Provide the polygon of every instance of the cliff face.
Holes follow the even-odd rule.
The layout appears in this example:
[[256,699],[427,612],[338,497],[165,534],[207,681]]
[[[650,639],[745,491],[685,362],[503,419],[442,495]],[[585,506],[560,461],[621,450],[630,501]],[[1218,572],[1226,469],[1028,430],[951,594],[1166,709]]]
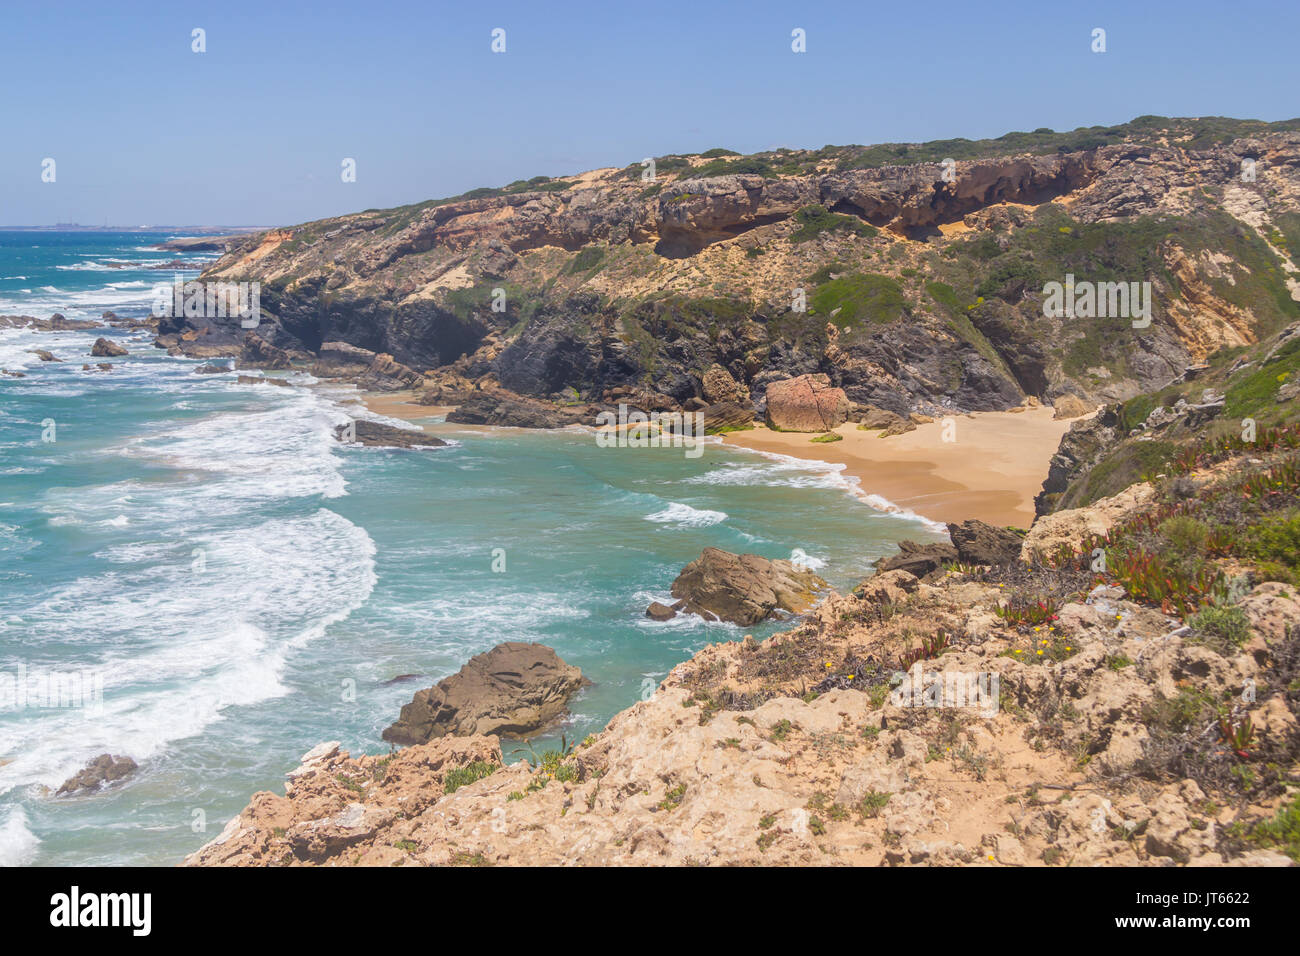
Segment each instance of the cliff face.
[[[1217,347],[1251,342],[1300,316],[1287,242],[1300,242],[1300,136],[1290,125],[1146,119],[1090,138],[1020,134],[982,145],[957,141],[908,147],[846,147],[740,156],[660,157],[654,181],[642,180],[640,166],[537,181],[384,211],[375,210],[247,237],[211,268],[204,278],[262,282],[263,338],[290,351],[314,352],[327,341],[350,342],[428,373],[457,362],[455,374],[545,399],[560,393],[593,401],[608,387],[634,386],[682,403],[701,396],[703,371],[716,362],[760,399],[767,381],[821,371],[854,400],[900,411],[1007,409],[1029,394],[1047,401],[1068,392],[1093,400],[1119,400],[1159,386]],[[1045,318],[1044,284],[1078,280],[1153,283],[1152,325],[1135,330],[1128,319]],[[193,319],[201,334],[164,342],[183,351],[240,340],[238,328]],[[1053,152],[1015,154],[1012,143],[1049,149]],[[881,155],[904,162],[875,167]]]
[[[1189,628],[1123,587],[1099,586],[1079,567],[1016,564],[935,572],[920,580],[904,570],[885,571],[848,596],[833,596],[796,629],[770,638],[712,645],[674,669],[659,688],[578,746],[505,767],[496,737],[443,737],[384,756],[349,756],[332,743],[319,746],[288,776],[285,794],[260,792],[217,838],[187,859],[188,865],[1287,865],[1300,844],[1266,820],[1291,812],[1299,739],[1294,688],[1300,662],[1300,602],[1293,587],[1273,581],[1257,584],[1235,607],[1244,632],[1228,641],[1199,624]],[[1031,530],[1023,549],[1082,547],[1096,528],[1115,533],[1159,504],[1159,491],[1143,484],[1087,510],[1061,514]],[[1050,601],[1041,625],[1004,612]],[[1223,474],[1200,488],[1208,499]]]

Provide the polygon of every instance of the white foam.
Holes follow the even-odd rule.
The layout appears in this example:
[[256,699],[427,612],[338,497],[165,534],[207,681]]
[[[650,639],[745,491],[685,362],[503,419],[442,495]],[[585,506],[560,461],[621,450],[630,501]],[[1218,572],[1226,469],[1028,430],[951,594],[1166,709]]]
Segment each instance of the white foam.
[[9,812],[0,828],[0,867],[20,866],[29,863],[35,857],[40,841],[29,828],[26,814],[21,806],[15,806]]
[[724,521],[729,516],[724,512],[697,508],[678,502],[671,502],[667,508],[645,516],[645,520],[660,523],[679,525],[683,527],[700,528],[712,526]]

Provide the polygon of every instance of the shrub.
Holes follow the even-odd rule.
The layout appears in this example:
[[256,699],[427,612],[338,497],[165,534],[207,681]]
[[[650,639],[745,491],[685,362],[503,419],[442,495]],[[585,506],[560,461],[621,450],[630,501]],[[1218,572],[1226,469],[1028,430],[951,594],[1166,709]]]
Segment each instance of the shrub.
[[1210,606],[1187,618],[1187,623],[1192,630],[1194,636],[1225,648],[1241,648],[1250,637],[1250,622],[1244,611],[1238,607],[1222,607]]

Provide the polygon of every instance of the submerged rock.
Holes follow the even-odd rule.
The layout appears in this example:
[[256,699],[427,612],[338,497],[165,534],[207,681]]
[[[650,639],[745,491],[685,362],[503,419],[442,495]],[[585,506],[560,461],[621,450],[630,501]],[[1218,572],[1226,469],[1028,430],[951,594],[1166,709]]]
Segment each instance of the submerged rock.
[[411,702],[403,706],[398,720],[382,732],[383,740],[398,744],[421,744],[440,736],[495,735],[521,737],[536,733],[567,713],[568,699],[589,682],[577,668],[564,662],[551,648],[535,643],[507,642],[474,657],[455,674],[439,682],[436,686],[417,692]]
[[817,592],[829,587],[824,580],[810,571],[800,569],[788,560],[770,560],[754,554],[738,555],[715,548],[706,548],[700,557],[686,566],[673,583],[671,593],[682,602],[682,608],[711,620],[722,620],[748,627],[784,611],[795,613],[805,610],[814,603]]
[[90,761],[83,770],[67,780],[56,790],[56,796],[90,790],[97,790],[107,785],[128,777],[138,769],[138,765],[132,758],[104,753]]

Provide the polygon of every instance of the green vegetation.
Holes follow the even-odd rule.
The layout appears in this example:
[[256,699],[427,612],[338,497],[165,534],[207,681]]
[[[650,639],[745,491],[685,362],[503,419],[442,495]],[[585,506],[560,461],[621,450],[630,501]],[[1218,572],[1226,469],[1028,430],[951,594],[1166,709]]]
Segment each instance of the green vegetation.
[[491,775],[497,769],[499,765],[485,761],[475,761],[467,765],[449,770],[444,776],[444,790],[446,794],[450,794],[461,787]]
[[854,273],[830,280],[817,287],[809,300],[816,314],[827,317],[839,325],[847,328],[860,327],[867,323],[888,324],[910,313],[907,301],[897,281],[887,276],[865,273]]
[[873,237],[879,232],[876,228],[854,216],[833,213],[819,205],[811,205],[799,209],[793,217],[799,228],[789,236],[792,242],[799,243],[814,239],[824,233],[840,230],[847,231],[862,237]]

